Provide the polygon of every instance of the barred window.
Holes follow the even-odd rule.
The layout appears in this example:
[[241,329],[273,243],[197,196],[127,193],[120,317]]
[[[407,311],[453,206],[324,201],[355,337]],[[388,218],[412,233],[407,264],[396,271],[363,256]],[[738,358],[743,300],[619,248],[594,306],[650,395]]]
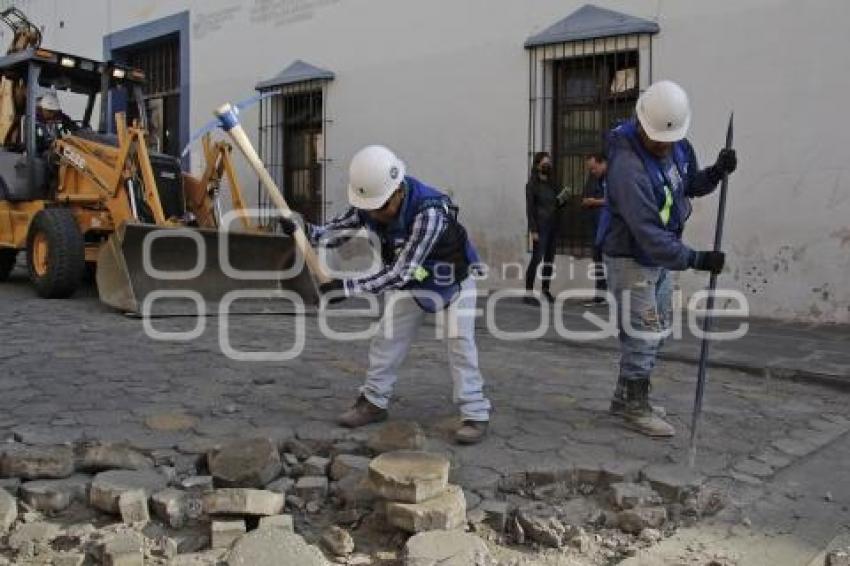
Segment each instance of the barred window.
[[558,187],[566,190],[567,201],[560,211],[556,253],[570,255],[580,258],[592,256],[595,234],[594,215],[580,205],[589,176],[585,169],[586,157],[603,149],[605,134],[618,122],[631,116],[641,88],[647,87],[651,80],[652,36],[659,28],[654,22],[587,5],[526,41],[529,52],[529,108],[528,153],[529,175],[533,154],[544,150],[551,154],[554,167],[554,179]]
[[[322,224],[325,219],[326,140],[326,98],[328,81],[333,78],[333,74],[297,60],[275,78],[256,85],[258,90],[275,94],[261,100],[260,111],[258,151],[271,176],[282,190],[289,206],[311,223]],[[275,215],[274,205],[261,185],[258,194],[259,208],[264,211],[259,221],[267,226]]]

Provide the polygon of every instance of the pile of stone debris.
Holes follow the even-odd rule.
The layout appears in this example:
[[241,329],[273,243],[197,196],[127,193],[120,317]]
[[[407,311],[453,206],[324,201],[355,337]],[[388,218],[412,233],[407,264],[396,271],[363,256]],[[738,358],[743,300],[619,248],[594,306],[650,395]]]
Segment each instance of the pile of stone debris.
[[450,463],[446,456],[423,451],[427,440],[417,423],[389,422],[371,434],[349,432],[335,436],[301,434],[297,437],[243,439],[219,444],[212,441],[194,450],[140,450],[126,444],[89,441],[73,445],[35,446],[10,441],[0,446],[0,564],[75,566],[94,564],[129,566],[145,564],[263,566],[285,564],[295,566],[339,564],[364,565],[456,566],[523,563],[499,554],[508,546],[530,545],[540,552],[568,552],[583,556],[586,564],[604,564],[658,541],[684,520],[718,509],[718,499],[690,478],[670,478],[646,468],[604,470],[570,467],[569,474],[539,470],[504,477],[499,488],[483,497],[468,491],[474,502],[469,509],[463,488],[448,483]]

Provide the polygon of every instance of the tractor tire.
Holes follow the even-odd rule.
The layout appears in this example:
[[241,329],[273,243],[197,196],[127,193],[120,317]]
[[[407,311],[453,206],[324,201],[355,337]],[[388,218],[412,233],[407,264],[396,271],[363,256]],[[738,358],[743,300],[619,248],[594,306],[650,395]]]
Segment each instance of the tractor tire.
[[47,208],[37,213],[31,224],[27,239],[27,261],[30,277],[39,296],[46,298],[66,298],[72,295],[81,282],[85,269],[85,246],[83,237],[70,210],[62,208]]
[[18,250],[5,248],[6,249],[0,249],[0,282],[6,281],[8,278],[16,263],[18,252]]

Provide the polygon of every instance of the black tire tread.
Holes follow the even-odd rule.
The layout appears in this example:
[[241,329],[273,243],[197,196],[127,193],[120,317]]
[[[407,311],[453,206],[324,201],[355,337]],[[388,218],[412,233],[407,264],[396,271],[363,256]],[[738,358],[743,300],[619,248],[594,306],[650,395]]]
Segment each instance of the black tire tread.
[[[28,256],[27,260],[30,276],[38,294],[44,298],[66,298],[72,295],[81,282],[85,268],[85,246],[83,237],[70,210],[65,208],[46,208],[38,213],[32,221],[27,241]],[[32,241],[38,232],[44,232],[48,243],[48,272],[43,276],[38,276],[35,272],[32,260]]]
[[18,250],[9,248],[0,249],[0,283],[7,280],[16,263],[18,252]]

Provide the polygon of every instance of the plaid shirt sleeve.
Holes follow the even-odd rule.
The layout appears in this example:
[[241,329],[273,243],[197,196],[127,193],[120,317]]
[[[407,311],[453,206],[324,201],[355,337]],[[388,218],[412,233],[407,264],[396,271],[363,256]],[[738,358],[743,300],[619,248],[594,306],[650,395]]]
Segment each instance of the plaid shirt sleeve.
[[350,295],[356,293],[369,293],[378,294],[384,291],[401,288],[413,279],[414,273],[422,264],[445,229],[447,224],[446,212],[442,208],[430,207],[416,214],[411,231],[411,236],[402,248],[393,264],[384,266],[381,270],[374,274],[359,278],[349,279],[344,282],[346,294]]
[[311,245],[316,246],[320,245],[327,248],[334,248],[343,244],[353,236],[355,231],[363,227],[360,217],[357,211],[354,207],[350,207],[348,210],[330,220],[327,224],[322,225],[304,224],[307,230],[307,234]]

